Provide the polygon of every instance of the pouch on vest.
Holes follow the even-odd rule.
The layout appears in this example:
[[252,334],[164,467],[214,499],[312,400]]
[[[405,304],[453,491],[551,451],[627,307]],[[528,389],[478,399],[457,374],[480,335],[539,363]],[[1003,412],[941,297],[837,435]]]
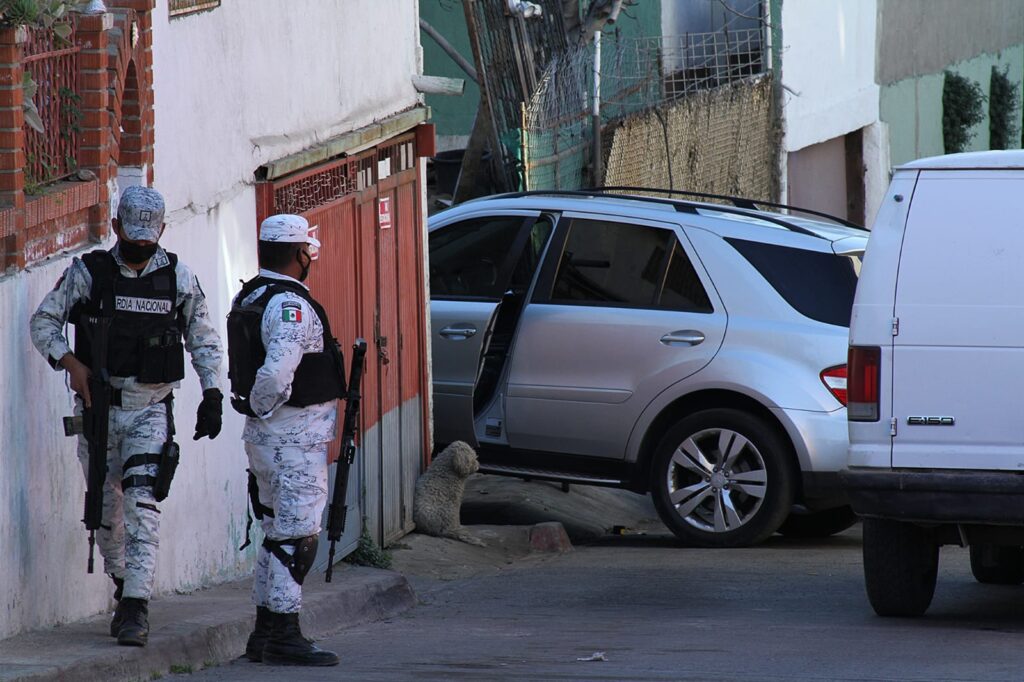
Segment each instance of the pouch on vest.
[[182,379],[185,375],[184,360],[184,347],[180,335],[166,333],[161,335],[148,337],[140,339],[140,363],[137,379],[140,383],[168,383]]
[[[248,397],[254,383],[257,371],[265,359],[265,349],[262,341],[261,328],[264,307],[256,304],[241,305],[237,304],[232,306],[227,319],[228,375],[232,394],[241,397]],[[243,298],[240,294],[239,301]]]

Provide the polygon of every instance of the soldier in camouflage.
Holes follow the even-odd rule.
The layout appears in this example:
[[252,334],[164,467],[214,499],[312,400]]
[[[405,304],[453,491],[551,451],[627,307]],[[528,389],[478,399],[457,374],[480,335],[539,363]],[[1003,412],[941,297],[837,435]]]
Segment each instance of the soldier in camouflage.
[[336,666],[339,657],[317,647],[300,632],[301,585],[315,558],[320,525],[327,498],[327,450],[336,433],[337,399],[344,389],[343,368],[330,359],[326,351],[336,348],[325,314],[303,283],[321,244],[309,234],[308,221],[297,215],[276,215],[261,223],[258,248],[261,268],[258,277],[245,284],[233,303],[238,306],[262,307],[262,316],[256,318],[259,358],[238,358],[229,316],[229,351],[234,392],[236,367],[248,361],[255,376],[246,397],[232,400],[233,407],[248,416],[242,436],[257,488],[252,504],[266,534],[255,568],[253,599],[257,609],[256,626],[247,643],[246,657],[272,664]]
[[[96,315],[101,297],[114,301],[106,362],[112,390],[108,440],[107,476],[103,490],[103,515],[97,538],[106,571],[114,580],[117,606],[109,631],[122,645],[144,646],[148,638],[148,604],[153,588],[160,516],[152,488],[159,469],[159,454],[173,436],[172,391],[184,376],[184,350],[188,351],[203,390],[194,437],[216,437],[220,431],[222,394],[218,387],[222,357],[220,338],[210,319],[205,296],[195,275],[171,253],[156,244],[164,228],[164,199],[154,188],[128,187],[121,196],[113,228],[119,240],[110,251],[97,250],[74,259],[31,318],[30,329],[34,345],[56,370],[66,370],[76,398],[76,414],[92,404],[87,381],[93,368],[91,316]],[[88,443],[80,435],[78,453],[84,470],[88,471]],[[71,350],[63,330],[69,321],[76,325],[75,350]]]

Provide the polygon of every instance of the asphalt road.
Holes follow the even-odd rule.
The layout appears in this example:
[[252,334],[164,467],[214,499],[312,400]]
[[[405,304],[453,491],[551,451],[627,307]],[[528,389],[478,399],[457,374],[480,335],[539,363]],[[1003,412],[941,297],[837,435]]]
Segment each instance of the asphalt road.
[[[943,548],[937,596],[927,616],[920,619],[881,619],[870,610],[862,586],[859,526],[829,541],[798,542],[776,537],[761,547],[738,550],[702,550],[676,547],[669,537],[618,537],[559,556],[516,563],[503,570],[447,582],[414,580],[422,604],[400,618],[346,630],[320,642],[343,657],[340,667],[324,669],[279,669],[241,661],[194,674],[189,680],[735,680],[1019,680],[1024,678],[1024,588],[982,586],[971,578],[966,549]],[[578,661],[601,651],[608,661]]]

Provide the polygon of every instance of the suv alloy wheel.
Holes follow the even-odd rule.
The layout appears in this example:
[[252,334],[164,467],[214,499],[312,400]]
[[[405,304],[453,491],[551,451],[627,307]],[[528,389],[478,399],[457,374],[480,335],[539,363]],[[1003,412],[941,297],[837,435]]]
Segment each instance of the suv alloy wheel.
[[743,546],[760,542],[776,531],[789,513],[794,497],[794,474],[789,449],[775,431],[756,416],[738,410],[721,408],[698,412],[681,419],[662,439],[655,454],[651,472],[651,488],[655,505],[664,523],[687,544],[710,547]]

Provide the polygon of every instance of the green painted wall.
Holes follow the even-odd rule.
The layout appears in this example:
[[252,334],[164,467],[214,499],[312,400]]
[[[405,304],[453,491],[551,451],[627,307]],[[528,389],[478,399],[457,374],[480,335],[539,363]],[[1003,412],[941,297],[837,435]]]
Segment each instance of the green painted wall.
[[[465,93],[460,97],[455,96],[427,95],[426,100],[432,111],[432,121],[436,124],[438,137],[458,135],[468,136],[472,129],[479,100],[479,88],[451,59],[430,36],[421,31],[421,42],[424,58],[424,73],[428,75],[461,78],[466,81]],[[466,27],[461,0],[420,0],[420,16],[435,28],[472,64],[474,60]]]
[[[428,75],[462,78],[466,80],[466,91],[461,97],[428,95],[425,100],[432,110],[432,120],[437,126],[437,133],[440,138],[452,136],[468,136],[471,132],[479,101],[479,89],[434,41],[431,37],[421,31],[421,40],[424,56],[424,73]],[[462,0],[420,0],[420,16],[435,28],[472,64],[473,58],[464,17]],[[638,4],[626,8],[614,25],[607,27],[605,35],[609,37],[656,37],[661,35],[661,0],[639,0]],[[440,139],[440,143],[445,146],[446,140]],[[590,3],[580,0],[584,6]]]
[[[944,78],[942,72],[902,80],[880,87],[880,119],[889,126],[891,162],[894,166],[922,157],[944,154],[942,126],[942,97]],[[991,70],[994,65],[1001,70],[1007,66],[1010,80],[1020,85],[1024,80],[1024,45],[1018,45],[995,54],[986,54],[954,64],[949,69],[978,83],[987,97],[990,87]],[[989,144],[988,102],[984,104],[985,119],[974,128],[974,136],[968,146],[968,151],[988,150]],[[1022,122],[1022,111],[1017,109],[1018,132]],[[1019,134],[1015,139],[1020,143]]]
[[[625,8],[620,14],[618,20],[614,25],[607,26],[603,35],[607,36],[614,34],[623,37],[660,37],[662,33],[662,0],[638,0],[637,4]],[[671,2],[679,0],[668,0]]]

